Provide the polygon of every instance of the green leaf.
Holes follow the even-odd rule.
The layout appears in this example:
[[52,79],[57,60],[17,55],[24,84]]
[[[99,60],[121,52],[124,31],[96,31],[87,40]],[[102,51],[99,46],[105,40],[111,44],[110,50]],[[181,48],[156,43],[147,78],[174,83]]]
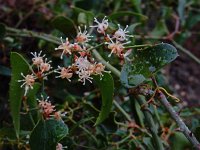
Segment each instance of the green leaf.
[[41,86],[41,84],[40,83],[36,83],[33,85],[33,89],[30,89],[30,90],[27,95],[27,100],[29,107],[29,108],[33,108],[37,107],[37,104],[36,95],[38,92]]
[[11,52],[11,58],[10,56],[12,72],[11,75],[11,79],[9,93],[10,107],[11,111],[11,115],[13,119],[13,122],[16,133],[17,138],[19,138],[20,122],[20,110],[22,97],[24,93],[24,90],[20,87],[21,85],[22,84],[17,81],[22,79],[21,73],[26,74],[28,73],[29,69],[29,65],[27,61],[19,54],[15,52]]
[[188,140],[184,135],[184,134],[180,132],[176,132],[170,137],[171,145],[171,149],[174,150],[179,150],[188,149],[186,147],[190,147],[189,150],[191,147],[190,146],[190,142]]
[[144,123],[144,115],[139,104],[138,104],[137,100],[134,100],[134,107],[136,108],[134,108],[136,112],[137,113],[133,115],[137,115],[137,116],[139,120],[140,125],[143,127],[145,126]]
[[132,50],[132,54],[130,54],[129,59],[131,60],[126,60],[125,64],[124,64],[121,72],[121,76],[120,78],[123,85],[128,88],[132,88],[137,86],[144,82],[146,79],[150,77],[160,69],[174,60],[175,60],[178,55],[177,51],[175,47],[169,44],[165,43],[161,43],[154,46],[148,47],[141,50]]
[[74,37],[76,34],[76,27],[73,21],[73,20],[70,19],[70,18],[62,16],[58,16],[52,20],[52,25],[57,29],[63,33],[67,36]]
[[[36,97],[37,94],[41,87],[41,84],[40,83],[36,83],[33,85],[33,89],[30,89],[27,95],[27,101],[29,109],[33,109],[37,108],[38,104]],[[39,118],[40,113],[36,110],[34,111],[32,111],[30,112],[33,117],[34,121],[37,122]]]
[[133,34],[135,30],[135,28],[139,25],[141,25],[141,23],[135,23],[131,25],[130,25],[127,30],[128,30],[130,34]]
[[11,70],[8,68],[4,66],[0,65],[0,75],[11,76]]
[[186,24],[185,23],[185,10],[186,4],[186,0],[180,0],[178,1],[178,5],[177,9],[181,22],[182,25]]
[[[110,112],[109,116],[102,122],[101,123],[99,126],[99,128],[100,128],[106,132],[107,134],[116,132],[117,128],[117,125],[115,119],[116,112],[112,111],[113,112]],[[89,112],[90,115],[96,117],[97,117],[100,111],[95,107],[91,104],[87,102],[84,102],[84,110]]]
[[112,107],[113,98],[114,86],[114,82],[112,76],[108,73],[104,73],[104,75],[101,80],[100,76],[95,76],[93,77],[95,81],[99,87],[101,92],[102,98],[102,104],[100,113],[96,121],[95,125],[99,125],[102,122],[108,117]]
[[107,118],[99,125],[107,134],[111,134],[117,131],[118,127],[116,123],[115,117],[116,113],[117,112],[111,112]]
[[0,39],[3,38],[6,32],[6,29],[4,24],[0,23]]
[[189,29],[190,29],[195,25],[200,22],[200,14],[199,13],[195,14],[190,12],[187,18],[186,24],[186,28]]
[[74,18],[77,18],[78,24],[86,24],[87,26],[92,25],[94,19],[94,15],[91,11],[87,11],[83,9],[76,7],[72,7],[73,11]]
[[139,13],[141,13],[142,12],[141,7],[141,0],[133,0],[129,1],[131,2],[135,10]]
[[151,33],[151,35],[160,37],[167,34],[168,32],[167,25],[166,27],[165,20],[163,19],[159,21],[158,21],[155,27]]
[[127,16],[131,16],[131,17],[135,16],[140,18],[142,22],[143,21],[144,21],[148,19],[148,17],[139,13],[134,12],[130,11],[119,11],[117,12],[112,14],[108,17],[112,20],[115,20],[121,17]]
[[68,128],[66,124],[65,125],[63,121],[53,120],[40,120],[36,126],[33,130],[30,137],[30,144],[31,150],[55,150],[56,148],[57,143],[62,139],[68,134]]

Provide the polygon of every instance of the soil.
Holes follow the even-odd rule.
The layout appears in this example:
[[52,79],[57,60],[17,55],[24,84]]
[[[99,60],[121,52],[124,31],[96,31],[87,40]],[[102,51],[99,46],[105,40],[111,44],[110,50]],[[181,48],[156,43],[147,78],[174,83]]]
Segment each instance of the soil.
[[[193,60],[188,56],[187,55],[180,52],[179,51],[180,56],[172,63],[169,69],[170,76],[169,77],[169,83],[175,90],[177,94],[183,101],[187,102],[188,105],[192,107],[194,106],[196,107],[200,106],[200,99],[199,101],[200,93],[200,64],[199,64]],[[198,41],[199,37],[198,36],[200,35],[192,35],[191,37],[186,40],[183,46],[191,52],[197,57],[200,59],[200,44]],[[195,26],[194,30],[196,28]]]

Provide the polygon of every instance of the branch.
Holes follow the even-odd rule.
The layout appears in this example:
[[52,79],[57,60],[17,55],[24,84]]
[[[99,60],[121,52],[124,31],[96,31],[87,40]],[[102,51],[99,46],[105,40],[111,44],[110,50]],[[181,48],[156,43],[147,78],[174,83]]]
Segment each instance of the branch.
[[120,71],[118,70],[103,59],[101,55],[99,54],[97,50],[93,49],[95,50],[92,50],[92,52],[95,58],[104,65],[105,65],[108,70],[109,70],[118,77],[120,77]]
[[168,101],[163,93],[159,90],[159,92],[158,90],[159,98],[161,102],[167,110],[169,113],[171,117],[172,118],[173,118],[179,127],[181,131],[186,137],[193,145],[194,148],[198,150],[200,149],[200,144],[194,135],[188,128],[180,117],[177,112],[176,113],[172,106]]
[[174,41],[171,42],[176,46],[174,47],[176,47],[180,50],[186,54],[196,62],[199,64],[200,64],[200,59],[198,58],[194,55],[188,50],[183,47],[176,42]]

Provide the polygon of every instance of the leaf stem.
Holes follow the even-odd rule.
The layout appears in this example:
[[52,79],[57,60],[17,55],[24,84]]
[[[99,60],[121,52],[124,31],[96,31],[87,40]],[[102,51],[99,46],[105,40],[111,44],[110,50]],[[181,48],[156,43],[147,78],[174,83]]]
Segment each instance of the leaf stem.
[[116,100],[113,101],[113,102],[115,106],[119,111],[120,109],[120,111],[129,122],[131,122],[131,118],[130,118],[129,114],[127,114],[124,110],[119,104],[119,102],[118,104]]
[[[97,144],[98,142],[95,136],[87,129],[81,125],[79,123],[78,127],[79,127],[83,130],[90,136],[91,136],[92,140],[93,139]],[[70,117],[68,118],[72,123],[77,124],[76,121],[75,121]]]
[[30,111],[28,113],[32,124],[33,126],[34,128],[35,126],[36,125],[32,115]]
[[95,58],[104,65],[105,65],[108,70],[109,70],[118,77],[120,77],[120,71],[118,70],[103,59],[101,55],[98,53],[96,49],[93,49],[92,52]]
[[86,50],[89,51],[90,51],[99,47],[105,44],[106,43],[103,43],[99,44],[95,46],[88,49]]
[[141,45],[134,45],[125,47],[125,49],[134,48],[147,47],[151,47],[153,45],[149,44],[143,44]]

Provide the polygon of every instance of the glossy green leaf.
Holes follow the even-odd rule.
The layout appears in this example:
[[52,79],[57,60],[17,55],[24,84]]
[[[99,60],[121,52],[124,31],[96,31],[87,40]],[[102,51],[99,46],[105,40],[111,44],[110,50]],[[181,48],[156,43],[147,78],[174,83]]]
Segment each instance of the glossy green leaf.
[[0,39],[3,38],[6,32],[6,29],[4,24],[0,23]]
[[175,47],[169,44],[163,43],[162,43],[154,46],[153,46],[138,50],[132,50],[132,54],[130,54],[129,59],[131,60],[126,60],[125,64],[124,64],[121,72],[121,76],[120,78],[123,85],[128,88],[132,88],[137,86],[144,82],[146,79],[150,77],[160,69],[174,60],[175,60],[178,55],[177,51]]
[[57,29],[63,33],[67,36],[70,37],[74,37],[76,34],[76,28],[74,23],[73,20],[70,19],[70,18],[62,16],[58,16],[52,20],[52,25]]
[[87,11],[83,9],[76,7],[72,7],[73,11],[73,14],[76,19],[77,17],[78,24],[86,24],[88,26],[92,24],[93,24],[94,16],[94,15],[91,11]]
[[67,125],[62,121],[54,120],[49,119],[51,120],[40,120],[36,126],[33,130],[30,137],[30,144],[31,150],[55,150],[56,148],[57,143],[62,139],[68,134],[68,129]]
[[112,20],[115,20],[121,17],[127,16],[131,16],[134,17],[134,16],[138,17],[143,21],[144,21],[148,19],[148,17],[139,13],[134,12],[130,11],[119,11],[117,12],[112,14],[108,17]]
[[28,73],[29,69],[29,65],[27,61],[19,54],[15,52],[11,52],[11,56],[10,56],[12,72],[11,73],[11,80],[10,84],[9,95],[10,105],[11,115],[13,119],[13,122],[17,137],[19,137],[20,123],[20,109],[22,97],[24,93],[24,91],[21,87],[20,89],[21,83],[20,83],[17,81],[22,79],[21,73],[26,74]]
[[110,112],[112,107],[113,98],[114,86],[114,82],[112,76],[108,73],[104,73],[104,75],[101,80],[100,76],[95,76],[93,77],[95,81],[100,89],[102,98],[102,104],[100,113],[96,121],[95,125],[97,125],[104,121],[109,115]]

